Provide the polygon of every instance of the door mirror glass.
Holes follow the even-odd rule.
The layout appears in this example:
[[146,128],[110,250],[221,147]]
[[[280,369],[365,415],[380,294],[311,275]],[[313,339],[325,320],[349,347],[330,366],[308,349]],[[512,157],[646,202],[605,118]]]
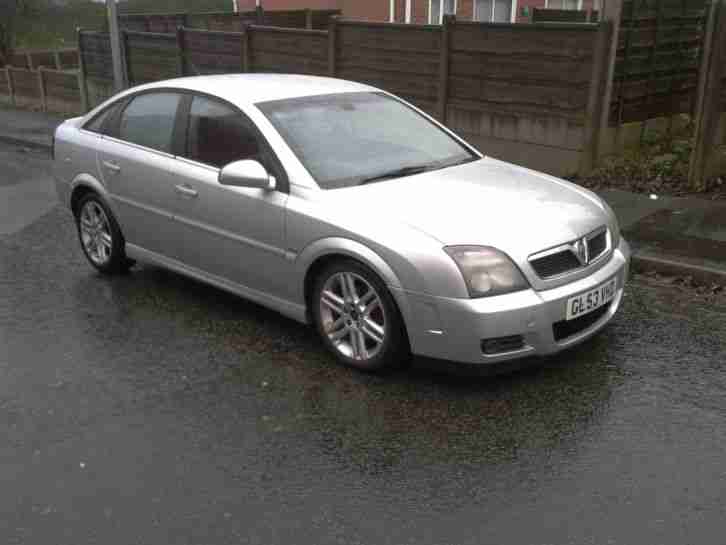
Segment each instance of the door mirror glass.
[[219,178],[220,184],[229,186],[255,188],[270,190],[275,190],[275,178],[268,173],[264,166],[254,160],[242,160],[228,164],[220,171]]

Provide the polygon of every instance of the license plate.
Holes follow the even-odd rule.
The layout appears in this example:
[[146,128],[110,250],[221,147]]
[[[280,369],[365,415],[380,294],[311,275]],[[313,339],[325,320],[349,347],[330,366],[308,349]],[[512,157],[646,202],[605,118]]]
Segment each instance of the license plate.
[[615,296],[617,283],[615,278],[614,278],[593,289],[568,299],[567,304],[566,320],[571,320],[580,317],[605,305],[611,301]]

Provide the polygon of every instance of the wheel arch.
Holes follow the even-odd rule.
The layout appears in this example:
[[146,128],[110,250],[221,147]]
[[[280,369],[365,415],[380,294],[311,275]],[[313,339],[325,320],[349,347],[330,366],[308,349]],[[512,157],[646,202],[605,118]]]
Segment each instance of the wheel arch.
[[116,212],[111,204],[111,200],[107,190],[100,181],[88,174],[78,174],[71,183],[68,205],[75,216],[77,206],[81,199],[90,192],[96,193],[104,202],[115,215]]
[[299,273],[297,277],[303,279],[299,289],[299,296],[305,304],[307,322],[311,321],[309,300],[316,276],[329,263],[338,259],[351,259],[357,261],[366,266],[379,276],[386,286],[398,289],[390,290],[405,323],[407,322],[408,309],[405,299],[400,296],[402,286],[399,278],[393,269],[383,258],[370,248],[354,240],[337,237],[332,237],[318,240],[310,245],[298,255],[297,260]]

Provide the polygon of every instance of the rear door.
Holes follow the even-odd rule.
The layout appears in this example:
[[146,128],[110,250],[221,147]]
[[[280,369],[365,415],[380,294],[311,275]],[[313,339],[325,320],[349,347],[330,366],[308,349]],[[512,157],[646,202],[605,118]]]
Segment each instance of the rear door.
[[[234,106],[214,98],[200,95],[189,95],[188,99],[185,143],[179,151],[174,172],[177,185],[182,188],[176,195],[176,220],[182,233],[183,242],[181,250],[182,260],[194,267],[253,289],[273,295],[283,293],[291,264],[285,257],[285,208],[288,196],[284,171],[260,134],[249,119]],[[218,180],[220,169],[231,162],[244,159],[253,159],[261,162],[278,181],[277,190],[268,190],[222,186]]]
[[178,258],[178,235],[174,228],[172,209],[175,201],[173,170],[174,166],[173,145],[177,124],[177,116],[182,100],[182,95],[172,91],[156,91],[135,95],[119,111],[103,139],[99,142],[98,161],[99,171],[110,194],[119,216],[126,242],[167,257]]

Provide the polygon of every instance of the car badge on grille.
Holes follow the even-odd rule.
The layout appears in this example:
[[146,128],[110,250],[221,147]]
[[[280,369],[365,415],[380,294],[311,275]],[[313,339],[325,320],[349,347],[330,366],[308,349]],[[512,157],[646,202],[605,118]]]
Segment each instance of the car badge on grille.
[[583,266],[588,264],[589,260],[589,256],[587,238],[585,237],[578,240],[572,244],[571,248],[573,252],[577,258]]

